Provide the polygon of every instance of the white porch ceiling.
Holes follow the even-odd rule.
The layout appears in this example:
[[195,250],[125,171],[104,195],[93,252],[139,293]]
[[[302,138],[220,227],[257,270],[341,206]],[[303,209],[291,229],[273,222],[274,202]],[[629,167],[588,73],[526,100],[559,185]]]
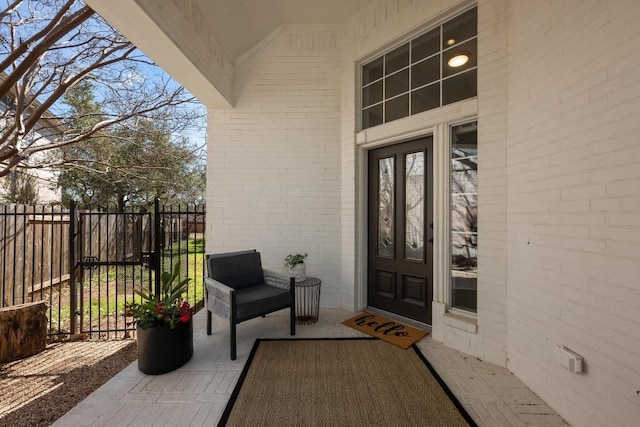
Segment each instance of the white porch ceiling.
[[234,105],[233,78],[236,60],[280,26],[297,24],[302,25],[339,24],[359,10],[371,4],[370,0],[140,0],[85,0],[87,4],[121,32],[148,56],[204,103],[211,107]]
[[[234,61],[258,42],[281,25],[292,24],[305,24],[309,25],[324,24],[339,24],[360,8],[370,3],[371,0],[223,0],[193,0],[198,7],[227,53]],[[152,2],[155,0],[144,0],[144,2]]]

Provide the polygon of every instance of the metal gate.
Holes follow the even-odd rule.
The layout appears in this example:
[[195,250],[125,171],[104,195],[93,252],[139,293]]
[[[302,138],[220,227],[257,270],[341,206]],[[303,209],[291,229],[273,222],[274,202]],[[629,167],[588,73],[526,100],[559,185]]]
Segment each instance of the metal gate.
[[132,327],[126,324],[123,315],[125,301],[133,301],[139,298],[133,291],[137,289],[157,293],[160,285],[160,272],[172,269],[176,262],[181,262],[181,278],[191,278],[186,299],[193,306],[200,308],[203,304],[204,250],[204,206],[195,205],[179,206],[166,206],[156,201],[151,211],[129,210],[125,212],[110,212],[106,210],[78,210],[74,204],[69,210],[56,207],[13,205],[0,205],[0,308],[36,301],[46,301],[48,305],[48,334],[51,339],[62,339],[79,334],[85,334],[93,338],[112,338],[128,334]]
[[161,271],[172,270],[177,261],[181,262],[181,278],[188,277],[192,279],[186,299],[192,306],[201,307],[203,303],[204,251],[204,208],[199,206],[175,207],[162,205],[156,200],[153,212],[107,212],[77,211],[77,220],[72,219],[70,224],[77,224],[78,230],[71,230],[77,260],[71,262],[75,266],[71,282],[71,307],[75,307],[70,326],[71,334],[80,333],[103,338],[111,338],[132,329],[123,316],[125,302],[138,300],[135,290],[159,294]]
[[76,274],[72,283],[72,290],[75,286],[76,305],[72,300],[71,305],[76,307],[75,314],[72,318],[71,330],[92,334],[96,333],[107,337],[114,332],[124,331],[128,328],[122,316],[125,301],[135,298],[134,290],[151,291],[152,277],[156,275],[157,267],[151,260],[153,235],[151,231],[152,217],[150,213],[136,212],[120,212],[116,213],[102,212],[80,211],[77,220],[71,222],[78,225],[77,233],[73,233],[76,240],[78,258],[75,270]]

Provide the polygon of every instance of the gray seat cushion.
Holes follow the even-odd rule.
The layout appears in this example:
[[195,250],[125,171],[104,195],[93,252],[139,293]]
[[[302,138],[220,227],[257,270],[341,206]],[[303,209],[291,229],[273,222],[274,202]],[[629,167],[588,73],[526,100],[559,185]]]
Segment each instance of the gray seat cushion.
[[291,303],[291,294],[289,290],[275,287],[263,284],[246,288],[240,289],[236,291],[236,319],[239,321],[250,318],[286,307]]
[[246,253],[242,253],[221,257],[213,257],[208,259],[208,268],[210,277],[228,286],[237,290],[262,284],[264,283],[264,279],[260,256],[259,252],[250,252]]

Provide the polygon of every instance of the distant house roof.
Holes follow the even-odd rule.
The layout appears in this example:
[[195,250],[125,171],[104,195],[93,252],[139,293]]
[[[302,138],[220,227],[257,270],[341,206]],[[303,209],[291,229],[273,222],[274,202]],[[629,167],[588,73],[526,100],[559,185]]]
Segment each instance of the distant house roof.
[[[57,173],[48,169],[35,169],[32,174],[37,179],[39,198],[39,203],[47,203],[60,201],[61,197],[59,188],[57,190]],[[34,130],[34,144],[46,144],[50,142],[53,135],[61,135],[65,133],[66,129],[65,125],[54,115],[49,111],[45,111]],[[15,88],[11,88],[11,90],[0,99],[0,121],[5,120],[10,120],[12,116],[3,114],[15,108],[15,98],[17,95]],[[34,111],[42,105],[38,100],[32,100],[26,112]],[[5,72],[0,72],[0,81],[4,81],[9,75]]]

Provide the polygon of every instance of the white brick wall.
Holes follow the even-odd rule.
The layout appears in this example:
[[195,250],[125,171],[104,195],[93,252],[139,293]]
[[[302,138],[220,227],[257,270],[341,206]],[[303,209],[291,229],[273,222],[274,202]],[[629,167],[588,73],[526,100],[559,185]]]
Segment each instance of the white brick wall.
[[[640,419],[640,250],[640,72],[639,27],[640,5],[637,1],[589,1],[568,0],[545,2],[509,2],[508,51],[508,281],[508,367],[574,426],[637,426]],[[577,375],[564,370],[553,358],[554,347],[563,344],[585,357],[587,374]]]
[[262,252],[264,266],[277,269],[282,267],[284,258],[288,253],[309,252],[307,274],[323,279],[321,304],[331,306],[339,305],[340,275],[340,155],[339,151],[340,99],[339,59],[334,28],[321,27],[308,29],[290,27],[278,31],[264,43],[244,57],[235,74],[236,106],[231,110],[210,110],[207,179],[207,252],[216,252],[255,248]]
[[478,142],[479,158],[478,185],[479,191],[478,222],[478,332],[476,337],[455,336],[463,342],[468,341],[473,353],[488,361],[502,366],[506,365],[507,301],[507,250],[506,195],[507,191],[506,160],[506,110],[507,90],[506,57],[504,53],[507,47],[506,31],[507,19],[507,0],[479,1],[478,10],[478,70]]

